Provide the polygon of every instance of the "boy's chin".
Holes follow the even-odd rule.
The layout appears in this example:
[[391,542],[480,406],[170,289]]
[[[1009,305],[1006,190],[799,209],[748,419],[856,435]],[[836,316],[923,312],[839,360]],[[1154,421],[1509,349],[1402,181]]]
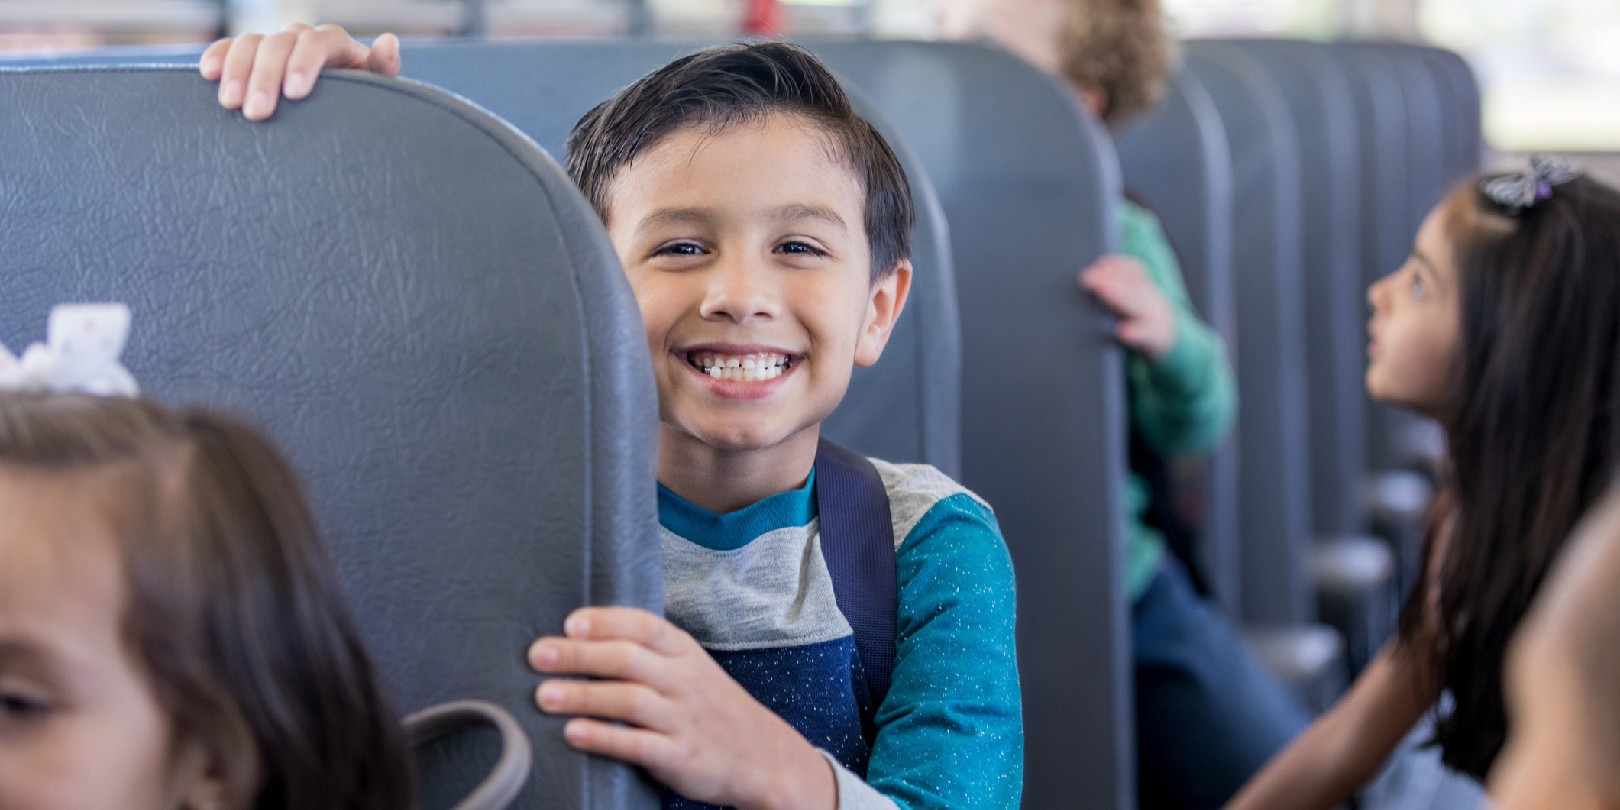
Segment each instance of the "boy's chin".
[[688,424],[666,421],[666,426],[689,441],[716,453],[735,454],[765,452],[793,447],[795,438],[807,435],[818,436],[820,432],[813,429],[820,424],[796,428],[764,424],[756,425],[716,425]]

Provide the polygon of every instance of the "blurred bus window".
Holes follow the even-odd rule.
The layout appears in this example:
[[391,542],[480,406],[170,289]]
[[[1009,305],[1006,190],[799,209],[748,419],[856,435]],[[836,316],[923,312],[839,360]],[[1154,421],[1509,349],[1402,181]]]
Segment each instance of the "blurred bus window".
[[0,0],[0,54],[44,54],[69,52],[110,45],[143,45],[207,41],[218,35],[222,27],[223,11],[219,0]]
[[1620,151],[1620,2],[1604,0],[1420,0],[1418,20],[1421,33],[1430,40],[1468,55],[1486,90],[1486,134],[1493,147],[1504,150]]
[[[735,36],[742,32],[752,4],[747,0],[649,0],[657,33],[666,35]],[[873,31],[873,16],[882,0],[777,0],[780,5],[779,17],[785,31],[794,36],[857,35]],[[911,8],[927,8],[927,0],[908,0]]]
[[1166,10],[1179,33],[1185,36],[1275,36],[1322,38],[1338,35],[1344,27],[1346,15],[1345,1],[1354,4],[1355,0],[1223,0],[1163,0]]

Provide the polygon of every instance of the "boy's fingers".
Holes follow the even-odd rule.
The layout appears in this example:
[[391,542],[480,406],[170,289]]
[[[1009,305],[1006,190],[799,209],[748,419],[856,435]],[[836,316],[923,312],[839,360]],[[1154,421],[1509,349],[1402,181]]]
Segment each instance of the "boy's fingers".
[[617,639],[636,642],[666,656],[682,653],[690,639],[666,620],[642,609],[618,607],[581,608],[571,614],[565,623],[565,631],[570,638],[597,640]]
[[588,719],[578,718],[569,721],[564,728],[564,737],[571,746],[582,751],[607,757],[631,764],[647,767],[670,758],[671,743],[666,737],[655,732],[611,724]]
[[254,62],[255,55],[263,35],[249,34],[231,40],[221,66],[218,96],[220,104],[228,109],[238,109],[242,106],[247,90],[247,84]]
[[1129,346],[1137,346],[1146,336],[1144,327],[1139,321],[1131,319],[1121,319],[1116,328],[1116,337],[1123,343]]
[[542,683],[536,691],[536,704],[547,713],[582,716],[625,722],[641,728],[653,730],[667,730],[669,713],[668,701],[651,689],[638,684],[602,681],[549,680]]
[[223,38],[213,43],[205,49],[199,60],[199,71],[203,78],[212,81],[218,80],[223,69],[225,57],[232,43],[231,38]]
[[286,72],[283,82],[283,91],[288,99],[303,99],[312,91],[319,73],[326,67],[351,67],[349,63],[358,57],[349,52],[349,44],[357,45],[341,29],[334,26],[323,26],[318,29],[305,26],[298,34],[293,48],[286,60]]
[[1129,282],[1130,276],[1126,266],[1110,257],[1105,257],[1082,272],[1081,279],[1081,284],[1089,289],[1095,286],[1107,286],[1117,288]]
[[645,684],[657,688],[657,680],[661,669],[654,661],[655,656],[642,646],[631,641],[582,641],[560,638],[543,638],[535,643],[529,650],[529,664],[538,672],[550,674],[584,675]]
[[391,33],[385,33],[376,38],[366,60],[365,68],[371,72],[388,76],[398,76],[401,69],[400,44],[398,38]]
[[1082,289],[1100,296],[1106,295],[1108,291],[1117,286],[1116,278],[1103,267],[1094,266],[1081,273],[1079,282]]
[[1099,276],[1087,282],[1086,289],[1096,296],[1106,306],[1112,310],[1122,313],[1126,310],[1128,302],[1128,295],[1126,289],[1117,279],[1105,276]]
[[244,115],[251,120],[262,120],[268,118],[276,108],[282,89],[282,84],[288,61],[299,36],[298,32],[285,30],[262,39],[256,52],[247,86],[247,95],[242,107]]
[[321,67],[343,69],[364,69],[371,50],[356,40],[342,27],[332,24],[324,24],[312,30],[311,37],[319,47],[324,57]]

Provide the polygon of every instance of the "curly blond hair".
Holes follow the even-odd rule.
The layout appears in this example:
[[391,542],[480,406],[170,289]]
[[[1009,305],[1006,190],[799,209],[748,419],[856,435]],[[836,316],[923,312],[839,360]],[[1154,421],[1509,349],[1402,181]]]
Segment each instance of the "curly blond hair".
[[1078,87],[1099,89],[1107,93],[1102,119],[1116,133],[1123,125],[1157,105],[1180,56],[1159,0],[1061,0],[1067,8],[1064,26],[1058,33],[1059,69],[1064,78]]

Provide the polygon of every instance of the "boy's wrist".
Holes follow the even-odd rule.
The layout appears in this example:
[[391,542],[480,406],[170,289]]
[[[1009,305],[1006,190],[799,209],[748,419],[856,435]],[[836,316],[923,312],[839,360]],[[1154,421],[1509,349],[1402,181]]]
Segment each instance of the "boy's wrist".
[[770,765],[750,775],[755,783],[754,800],[743,805],[749,810],[836,810],[838,803],[836,775],[829,759],[825,757],[806,740],[794,733],[795,740],[784,748]]

